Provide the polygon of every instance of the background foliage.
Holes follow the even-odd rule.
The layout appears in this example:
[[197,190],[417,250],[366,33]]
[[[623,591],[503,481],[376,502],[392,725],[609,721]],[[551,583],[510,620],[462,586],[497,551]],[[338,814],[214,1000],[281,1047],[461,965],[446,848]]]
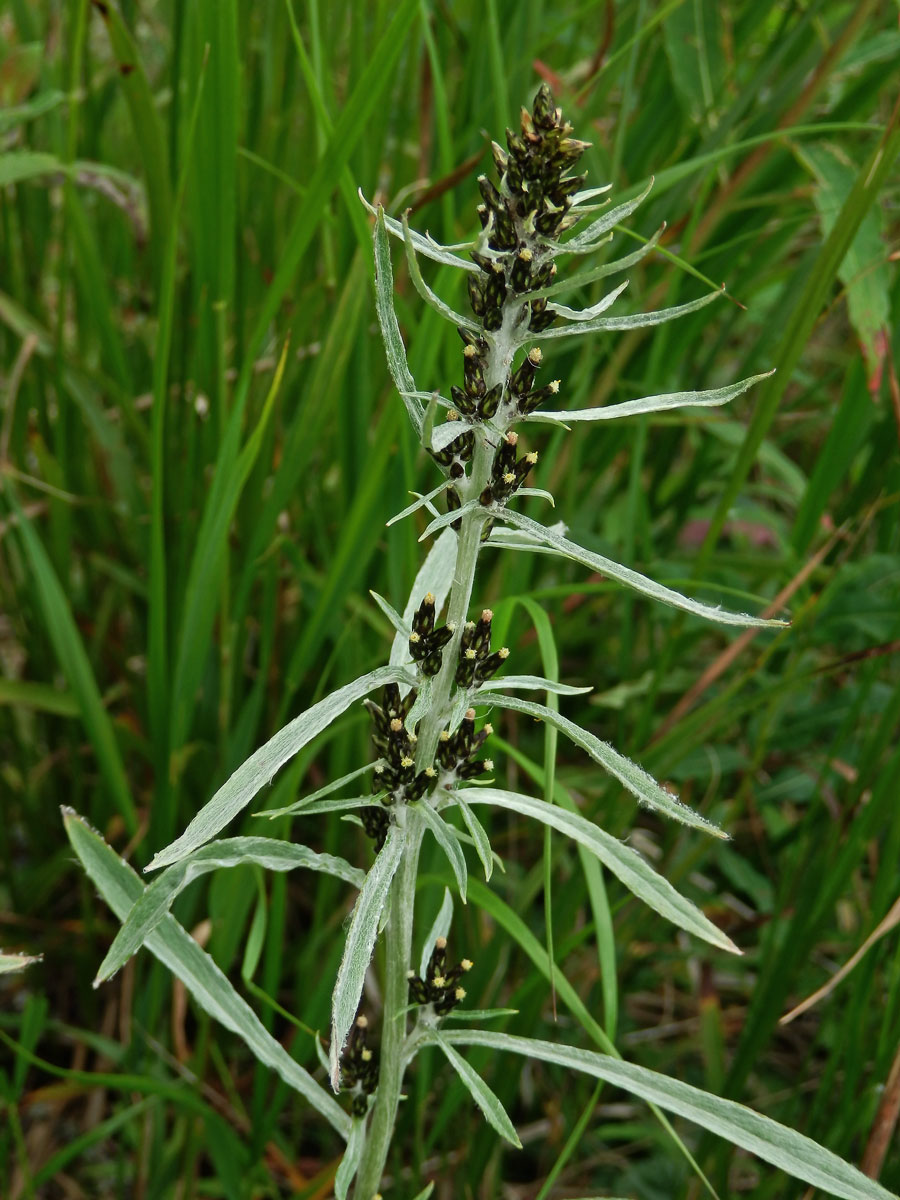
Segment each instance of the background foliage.
[[[553,559],[485,555],[480,601],[494,606],[517,671],[542,671],[530,597],[549,610],[562,678],[596,690],[562,705],[734,833],[724,846],[650,818],[567,747],[556,780],[588,814],[634,842],[745,949],[738,962],[681,937],[610,883],[615,946],[604,932],[602,889],[568,850],[552,851],[555,1002],[547,974],[542,838],[495,814],[492,837],[507,866],[456,918],[452,946],[475,960],[470,1002],[518,1008],[507,1028],[581,1045],[591,1016],[615,1036],[626,1057],[751,1104],[900,1186],[900,1153],[877,1145],[900,1028],[897,915],[900,593],[900,397],[893,369],[897,174],[873,189],[869,167],[895,111],[890,69],[900,49],[896,12],[871,0],[717,4],[707,0],[616,0],[605,5],[518,0],[296,3],[296,30],[281,2],[10,2],[0,21],[0,359],[4,392],[0,421],[0,943],[45,957],[1,989],[1,1157],[13,1196],[328,1196],[339,1147],[289,1093],[187,1004],[182,989],[144,955],[96,993],[89,984],[117,925],[71,861],[57,806],[75,806],[137,866],[166,844],[227,774],[289,715],[385,659],[391,628],[365,592],[372,586],[401,608],[421,555],[412,521],[386,533],[383,522],[436,474],[415,454],[374,323],[369,221],[354,194],[357,184],[449,242],[474,231],[475,175],[490,163],[486,131],[496,138],[546,77],[584,138],[591,185],[610,180],[620,201],[657,177],[633,230],[646,238],[666,219],[665,247],[636,270],[628,294],[634,307],[679,303],[724,280],[729,298],[679,323],[552,351],[563,404],[576,407],[722,383],[780,365],[772,382],[703,419],[673,415],[543,437],[535,484],[551,488],[579,541],[698,595],[793,612],[789,632],[734,635],[634,598]],[[642,1106],[550,1068],[497,1069],[473,1056],[514,1117],[526,1149],[506,1153],[439,1059],[419,1063],[401,1125],[398,1196],[437,1176],[447,1196],[700,1196],[700,1184]],[[315,1064],[312,1030],[325,1028],[347,897],[339,883],[236,869],[191,888],[178,910],[301,1063]],[[414,373],[423,386],[448,386],[458,375],[458,349],[397,264],[398,307]],[[365,761],[367,724],[361,709],[339,723],[275,782],[269,808]],[[786,1180],[686,1128],[682,1131],[723,1196],[783,1197]],[[507,713],[493,757],[519,783],[542,778],[542,734]],[[297,836],[367,864],[364,836],[335,818]],[[873,946],[833,993],[786,1027],[778,1017],[829,979],[875,931]],[[421,895],[423,927],[440,902],[443,865],[437,850]]]

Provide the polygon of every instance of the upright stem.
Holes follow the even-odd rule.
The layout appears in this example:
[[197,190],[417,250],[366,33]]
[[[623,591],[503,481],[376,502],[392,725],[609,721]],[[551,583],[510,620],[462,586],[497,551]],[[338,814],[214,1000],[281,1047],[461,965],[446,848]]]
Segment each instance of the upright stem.
[[[385,933],[385,971],[379,1081],[353,1195],[355,1200],[375,1200],[393,1136],[405,1068],[408,990],[418,858],[425,827],[414,806],[406,806],[403,813],[408,823],[408,840],[403,860],[391,884],[389,919]],[[433,762],[439,738],[449,714],[462,633],[468,614],[486,512],[479,507],[462,515],[458,537],[456,567],[448,604],[447,623],[455,626],[453,637],[444,652],[441,670],[433,681],[431,705],[418,724],[417,766],[420,770]],[[511,301],[505,306],[503,326],[489,341],[488,365],[485,374],[487,387],[506,382],[515,344],[514,337],[519,311],[519,303]],[[476,499],[490,481],[495,454],[497,430],[478,429],[471,470],[465,488],[459,487],[461,500]],[[429,803],[429,795],[420,802]]]
[[[425,827],[414,806],[404,808],[408,826],[408,840],[403,859],[391,885],[390,915],[385,933],[385,970],[379,1080],[364,1149],[353,1194],[355,1200],[372,1200],[377,1195],[394,1131],[405,1066],[406,1010],[408,1003],[408,973],[411,963],[413,917],[419,852]],[[462,630],[472,591],[484,518],[477,510],[464,514],[458,538],[457,561],[448,608],[448,622],[456,622],[456,631],[445,652],[442,670],[435,678],[431,707],[419,723],[418,755],[421,763],[431,763],[448,710]],[[494,449],[481,439],[476,449],[472,475],[473,484],[481,479],[482,488],[489,478]]]
[[405,1058],[406,1020],[403,1011],[408,1006],[408,987],[407,976],[411,955],[414,904],[419,852],[424,829],[421,819],[412,809],[407,809],[408,825],[408,841],[402,862],[392,882],[390,915],[385,934],[385,971],[379,1081],[364,1150],[354,1191],[354,1200],[372,1200],[377,1193],[393,1134],[403,1079]]

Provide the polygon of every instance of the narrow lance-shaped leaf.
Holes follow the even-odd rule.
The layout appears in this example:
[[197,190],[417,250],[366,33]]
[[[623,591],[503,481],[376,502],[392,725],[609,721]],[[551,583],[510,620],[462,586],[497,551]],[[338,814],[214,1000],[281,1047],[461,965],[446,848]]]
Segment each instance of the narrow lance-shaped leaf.
[[453,914],[453,899],[449,888],[445,887],[442,903],[433,923],[427,934],[423,943],[419,971],[419,975],[424,978],[427,972],[428,964],[431,954],[438,939],[448,937],[451,926]]
[[594,1051],[562,1046],[539,1040],[486,1031],[444,1031],[437,1038],[427,1034],[425,1040],[460,1045],[478,1046],[519,1054],[531,1059],[537,1059],[598,1078],[679,1115],[818,1189],[844,1200],[897,1200],[886,1188],[811,1139],[744,1106],[647,1069]]
[[422,299],[442,317],[455,325],[464,327],[471,330],[479,330],[480,326],[471,319],[455,312],[429,287],[421,273],[416,256],[416,247],[409,228],[407,213],[404,212],[402,219],[403,234],[409,271],[415,287]]
[[637,197],[605,211],[603,215],[557,248],[563,253],[577,251],[589,246],[626,219],[639,207],[649,194],[654,184],[654,179],[652,176],[647,186]]
[[638,263],[656,247],[666,227],[664,222],[658,231],[637,250],[618,259],[609,261],[591,269],[566,278],[529,294],[533,298],[543,297],[548,298],[586,286],[608,276],[630,268]]
[[[438,531],[448,526],[461,517],[481,507],[479,499],[473,499],[462,505],[459,509],[442,514],[431,521],[419,537],[420,543]],[[488,514],[485,513],[485,520]]]
[[[523,531],[555,553],[599,572],[641,593],[668,605],[721,624],[751,627],[782,627],[787,623],[781,620],[754,617],[747,614],[737,614],[693,600],[597,553],[588,550],[512,509],[503,508],[497,514],[501,520]],[[517,547],[510,543],[511,547],[530,549],[527,544]]]
[[500,1136],[517,1148],[521,1148],[521,1142],[509,1117],[500,1100],[470,1064],[445,1039],[442,1033],[435,1030],[433,1037],[461,1079],[488,1123]]
[[507,689],[532,690],[539,690],[561,695],[575,695],[588,693],[594,690],[589,686],[581,687],[566,684],[535,675],[510,675],[488,680],[479,685],[475,696]]
[[691,809],[662,787],[641,767],[589,732],[548,707],[517,697],[492,694],[487,702],[498,706],[527,714],[552,725],[587,752],[591,758],[615,778],[642,803],[676,820],[721,838],[728,837],[719,827]]
[[338,790],[343,788],[363,775],[373,770],[375,763],[368,763],[363,766],[336,779],[290,805],[276,810],[262,810],[253,814],[255,816],[266,816],[272,819],[279,816],[300,813],[309,806]]
[[454,873],[463,903],[466,904],[467,886],[467,869],[465,857],[458,841],[456,831],[443,820],[425,800],[417,806],[426,825],[432,833],[444,852]]
[[[415,512],[420,508],[427,505],[451,485],[451,480],[447,479],[427,494],[414,493],[416,500],[387,521],[385,526],[389,527]],[[456,427],[455,436],[459,436],[462,428]],[[435,445],[432,439],[433,448],[438,450],[444,447],[439,445]],[[449,441],[455,440],[449,437]],[[380,603],[380,598],[376,597]]]
[[382,914],[388,898],[391,882],[400,862],[406,842],[406,831],[393,824],[389,829],[384,845],[368,873],[353,910],[332,999],[332,1021],[330,1055],[331,1084],[335,1092],[340,1089],[340,1056],[356,1016],[366,974],[371,958]]
[[423,419],[423,406],[408,395],[416,390],[415,381],[409,369],[405,349],[394,309],[393,298],[393,276],[390,257],[390,246],[386,231],[383,210],[379,207],[376,213],[374,235],[374,253],[376,273],[376,308],[390,372],[396,388],[402,397],[410,419],[417,433],[421,434]]
[[557,412],[538,410],[529,415],[528,420],[567,425],[576,422],[592,422],[616,419],[686,407],[711,407],[724,405],[774,373],[769,371],[721,388],[689,392],[679,392],[650,396],[603,407]]
[[409,675],[403,668],[390,666],[377,669],[345,686],[316,704],[288,724],[245,761],[192,820],[182,835],[154,857],[146,870],[154,870],[182,859],[216,836],[225,825],[242,810],[283,765],[355,702],[387,683],[408,681]]
[[[475,273],[480,269],[473,262],[456,256],[449,247],[442,246],[429,236],[423,236],[412,229],[411,237],[418,252],[434,261]],[[359,189],[358,194],[365,208],[375,217],[381,211],[386,230],[401,241],[405,239],[401,222],[383,213],[383,209],[372,205]],[[465,243],[456,248],[467,247],[474,243]]]
[[471,809],[461,793],[457,793],[456,798],[465,823],[483,867],[486,881],[490,880],[493,869],[493,855],[491,845],[487,834],[481,823]]
[[148,936],[170,910],[177,896],[194,880],[212,871],[248,864],[279,872],[302,868],[331,874],[358,888],[362,885],[365,873],[339,857],[328,854],[319,854],[304,846],[265,837],[238,837],[215,842],[205,846],[167,869],[148,887],[134,906],[112,944],[96,976],[95,986],[112,977],[145,942]]
[[598,302],[588,308],[579,310],[554,302],[552,306],[554,311],[560,316],[571,321],[580,322],[586,322],[592,320],[610,307],[624,290],[629,286],[629,281],[625,280],[624,282],[601,298]]
[[384,797],[388,795],[387,790],[376,793],[332,800],[328,799],[315,801],[291,811],[291,815],[301,817],[317,815],[330,812],[335,812],[367,807],[376,807],[380,804]]
[[545,489],[526,487],[520,487],[515,494],[515,498],[526,497],[533,497],[547,500],[555,509],[555,499],[551,493]]
[[335,1176],[334,1189],[336,1200],[346,1200],[350,1186],[356,1174],[365,1145],[366,1135],[366,1122],[364,1118],[354,1118],[344,1154]]
[[617,331],[655,326],[699,310],[724,295],[724,289],[711,292],[693,301],[680,305],[653,311],[612,317],[602,317],[567,326],[553,327],[543,331],[522,336],[517,343],[520,345],[536,340],[556,339],[600,331]]
[[684,897],[637,852],[583,817],[535,798],[492,788],[468,788],[455,794],[470,804],[485,804],[515,812],[538,821],[562,833],[587,848],[635,895],[655,911],[677,926],[716,946],[734,953],[741,953],[730,938],[705,917],[695,905]]
[[[578,191],[572,198],[572,209],[578,210],[597,197],[609,193],[612,189],[612,183]],[[606,207],[607,201],[603,205],[595,207]]]
[[[222,971],[171,915],[167,915],[146,941],[147,949],[182,982],[201,1008],[244,1041],[256,1058],[274,1071],[302,1096],[346,1139],[351,1129],[350,1118],[326,1091],[284,1049],[268,1032]],[[139,877],[99,835],[88,827],[72,810],[63,809],[63,814],[67,835],[86,872],[116,916],[123,922],[145,889]]]
[[41,961],[42,956],[30,956],[23,954],[11,954],[0,952],[0,975],[17,972],[23,970],[29,965]]

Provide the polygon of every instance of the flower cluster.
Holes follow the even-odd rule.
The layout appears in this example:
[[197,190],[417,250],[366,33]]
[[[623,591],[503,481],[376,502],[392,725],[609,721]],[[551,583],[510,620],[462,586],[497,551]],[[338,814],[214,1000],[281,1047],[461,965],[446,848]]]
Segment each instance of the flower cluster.
[[479,684],[492,677],[509,656],[509,648],[501,647],[498,651],[491,653],[491,628],[493,613],[491,609],[484,609],[478,621],[468,621],[464,627],[461,638],[459,656],[455,676],[455,682],[459,687],[470,688]]
[[418,665],[422,673],[427,676],[435,676],[441,669],[443,647],[451,640],[455,626],[450,624],[435,628],[435,598],[430,591],[423,599],[413,618],[412,629],[409,640],[409,651],[412,658]]
[[[386,793],[382,802],[386,807],[399,802],[419,799],[437,779],[437,773],[433,765],[417,772],[415,766],[416,734],[408,731],[405,722],[417,695],[413,688],[402,698],[397,684],[387,684],[384,689],[381,706],[368,699],[364,701],[373,721],[372,743],[381,758],[374,766],[373,793]],[[361,817],[366,833],[376,842],[376,852],[383,846],[390,820],[386,809],[372,806],[361,809]]]
[[354,1116],[364,1116],[368,1110],[368,1097],[374,1094],[377,1087],[379,1071],[377,1053],[367,1045],[368,1018],[361,1014],[356,1019],[346,1046],[341,1057],[341,1076],[342,1086],[351,1094],[351,1106]]
[[453,733],[445,729],[440,733],[437,751],[437,760],[444,773],[441,780],[445,786],[458,779],[470,779],[493,770],[493,761],[489,759],[479,760],[477,755],[485,741],[493,732],[492,724],[487,723],[476,733],[475,728],[475,710],[470,708],[466,712],[457,730]]
[[432,1004],[437,1015],[445,1015],[466,997],[466,990],[457,983],[461,976],[472,969],[473,962],[464,958],[458,965],[446,966],[446,937],[438,937],[428,963],[424,978],[411,970],[407,973],[410,1003],[419,1005]]

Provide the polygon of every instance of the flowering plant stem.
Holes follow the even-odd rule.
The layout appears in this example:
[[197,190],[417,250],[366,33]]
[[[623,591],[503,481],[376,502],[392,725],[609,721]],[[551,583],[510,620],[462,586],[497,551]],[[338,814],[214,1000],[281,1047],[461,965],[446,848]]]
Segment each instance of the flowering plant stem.
[[[421,815],[410,807],[402,813],[406,820],[408,839],[402,862],[392,882],[389,919],[385,933],[385,965],[379,1082],[354,1192],[354,1200],[370,1200],[377,1194],[393,1135],[406,1064],[406,1012],[409,1006],[408,975],[412,965],[412,933],[419,851],[425,828]],[[484,518],[477,508],[462,515],[454,577],[448,605],[448,622],[456,626],[444,664],[435,682],[430,709],[421,719],[416,765],[431,763],[449,709],[459,645],[473,588]],[[476,444],[472,473],[472,495],[477,495],[490,479],[494,451],[483,434]]]
[[377,1193],[393,1136],[406,1062],[405,1054],[406,1028],[405,1011],[408,1007],[408,986],[407,975],[411,962],[413,919],[419,852],[425,827],[419,814],[411,811],[407,813],[408,840],[403,860],[392,882],[389,919],[385,934],[385,969],[381,1042],[381,1063],[378,1086],[354,1193],[355,1200],[371,1200]]

